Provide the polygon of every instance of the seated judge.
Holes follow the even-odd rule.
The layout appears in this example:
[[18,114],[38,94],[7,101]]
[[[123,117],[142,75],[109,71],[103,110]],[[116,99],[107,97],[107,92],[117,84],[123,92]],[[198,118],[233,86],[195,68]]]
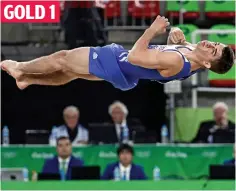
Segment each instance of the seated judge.
[[234,143],[233,152],[232,156],[233,156],[231,159],[225,160],[223,164],[226,165],[234,165],[232,166],[236,165],[235,161],[236,153],[236,148]]
[[[65,136],[69,138],[73,145],[86,144],[88,143],[89,138],[89,134],[88,130],[79,123],[80,116],[80,112],[78,108],[74,106],[68,106],[64,109],[63,114],[63,116],[65,123],[62,125],[56,128],[56,134],[57,138],[63,136]],[[53,132],[52,132],[49,138],[49,140],[50,145],[52,145],[55,143],[51,142],[50,141],[51,141],[50,137],[53,136]]]
[[81,159],[77,158],[75,158],[72,154],[72,145],[70,139],[67,137],[61,137],[57,139],[57,144],[56,148],[57,154],[54,158],[46,160],[43,167],[42,172],[42,173],[61,174],[60,172],[63,171],[64,175],[65,173],[66,180],[70,180],[71,178],[71,173],[72,167],[84,166],[83,165],[84,162]]
[[235,128],[235,124],[228,119],[228,106],[223,102],[218,102],[214,104],[213,109],[214,120],[203,121],[200,125],[199,130],[196,136],[193,141],[193,142],[200,143],[234,143]]
[[132,147],[127,144],[122,144],[122,146],[121,144],[117,150],[118,160],[118,161],[107,165],[107,166],[102,176],[102,179],[105,180],[112,180],[116,177],[114,176],[115,170],[117,170],[118,168],[119,174],[119,179],[122,180],[145,180],[148,178],[147,177],[142,166],[138,165],[133,163],[133,159],[134,151]]
[[138,131],[145,131],[145,127],[142,124],[140,120],[136,119],[128,119],[127,117],[129,113],[128,109],[126,106],[126,105],[119,101],[115,101],[109,106],[108,111],[111,117],[112,121],[111,123],[114,124],[114,133],[116,134],[117,138],[118,139],[113,141],[116,142],[122,142],[122,132],[125,127],[127,127],[129,130],[129,139],[132,140],[133,138],[134,133]]

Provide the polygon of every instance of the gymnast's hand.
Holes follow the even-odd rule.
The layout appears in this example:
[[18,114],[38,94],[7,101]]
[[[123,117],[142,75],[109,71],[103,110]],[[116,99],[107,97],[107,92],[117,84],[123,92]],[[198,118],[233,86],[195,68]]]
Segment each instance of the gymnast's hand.
[[169,34],[168,40],[172,43],[170,44],[184,44],[186,41],[185,36],[182,30],[176,27],[174,28],[172,28]]
[[162,17],[159,15],[158,15],[153,23],[151,24],[150,29],[154,32],[156,33],[154,34],[162,34],[166,32],[166,28],[171,24],[167,21],[169,20],[163,16]]

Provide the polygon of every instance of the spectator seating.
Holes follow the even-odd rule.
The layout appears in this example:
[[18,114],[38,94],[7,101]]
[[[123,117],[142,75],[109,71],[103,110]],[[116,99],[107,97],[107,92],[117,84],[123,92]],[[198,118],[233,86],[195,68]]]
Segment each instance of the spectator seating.
[[143,18],[141,17],[148,18],[155,18],[160,12],[159,1],[144,1],[141,3],[142,7],[138,7],[136,6],[134,0],[133,2],[132,0],[128,2],[128,14],[133,17],[136,18]]
[[232,20],[235,16],[235,1],[227,0],[212,0],[210,1],[206,1],[205,8],[206,16],[209,18],[232,18]]
[[[223,43],[229,45],[234,45],[235,43],[235,35],[233,34],[210,34],[208,38],[210,41],[214,41]],[[233,25],[223,24],[218,24],[220,25],[215,25],[212,27],[210,28],[213,30],[235,30],[235,27]]]
[[[235,87],[235,66],[226,74],[222,75],[222,74],[220,75],[213,72],[209,71],[208,75],[209,83],[211,86],[220,87]],[[210,41],[219,42],[232,46],[234,46],[235,40],[235,35],[233,34],[211,34],[207,37]],[[222,25],[216,25],[211,28],[212,29],[216,29],[220,30],[225,29],[223,30],[231,29],[235,30],[235,27],[232,25],[226,25],[220,24]]]
[[[199,16],[199,6],[198,1],[182,1],[182,7],[185,11],[184,15],[183,13],[184,18],[189,18],[191,19],[200,17]],[[167,9],[169,17],[175,18],[179,17],[180,8],[180,1],[176,0],[174,1],[168,1],[167,4]]]
[[[149,25],[152,21],[160,12],[161,3],[164,3],[157,0],[152,0],[140,1],[141,6],[137,6],[134,0],[129,0],[127,3],[127,8],[124,15],[121,14],[124,6],[122,4],[125,2],[117,1],[110,1],[107,5],[105,9],[104,14],[105,19],[109,20],[111,25],[116,26],[118,23],[122,25],[131,26],[136,25]],[[183,10],[183,16],[185,20],[191,20],[198,19],[200,15],[200,9],[201,5],[200,5],[199,1],[182,0],[182,5],[180,0],[168,0],[167,2],[166,11],[171,22],[175,21],[179,18],[181,7]],[[210,1],[205,1],[205,7],[204,11],[207,19],[215,18],[216,19],[229,19],[229,24],[235,16],[235,8],[234,1],[224,0],[212,0]],[[121,19],[121,15],[123,16],[127,16],[127,21],[122,20],[124,23],[122,24]],[[213,21],[218,21],[216,20],[210,20]],[[115,20],[114,22],[111,20]]]
[[121,8],[120,1],[110,1],[107,5],[104,12],[104,17],[108,19],[110,19],[116,17],[120,17],[121,15]]
[[[185,36],[187,41],[190,42],[192,42],[191,35],[191,33],[198,29],[198,27],[192,24],[179,24],[181,25],[176,25],[174,26],[180,28],[183,32]],[[201,40],[200,36],[197,36],[197,42]]]

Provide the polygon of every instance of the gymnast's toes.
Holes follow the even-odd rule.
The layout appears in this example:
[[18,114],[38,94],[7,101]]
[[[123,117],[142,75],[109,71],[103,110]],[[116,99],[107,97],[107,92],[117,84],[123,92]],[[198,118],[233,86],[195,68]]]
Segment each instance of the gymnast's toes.
[[10,60],[6,60],[0,63],[2,64],[0,65],[2,70],[6,71],[6,72],[17,80],[18,80],[22,77],[23,73],[17,68],[19,63],[15,61]]

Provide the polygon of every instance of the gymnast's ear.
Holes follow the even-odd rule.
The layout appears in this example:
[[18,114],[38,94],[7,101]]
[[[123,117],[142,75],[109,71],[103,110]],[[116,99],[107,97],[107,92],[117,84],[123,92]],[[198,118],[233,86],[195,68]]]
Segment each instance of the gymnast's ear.
[[211,63],[209,62],[203,61],[203,66],[208,69],[212,68],[211,67]]

